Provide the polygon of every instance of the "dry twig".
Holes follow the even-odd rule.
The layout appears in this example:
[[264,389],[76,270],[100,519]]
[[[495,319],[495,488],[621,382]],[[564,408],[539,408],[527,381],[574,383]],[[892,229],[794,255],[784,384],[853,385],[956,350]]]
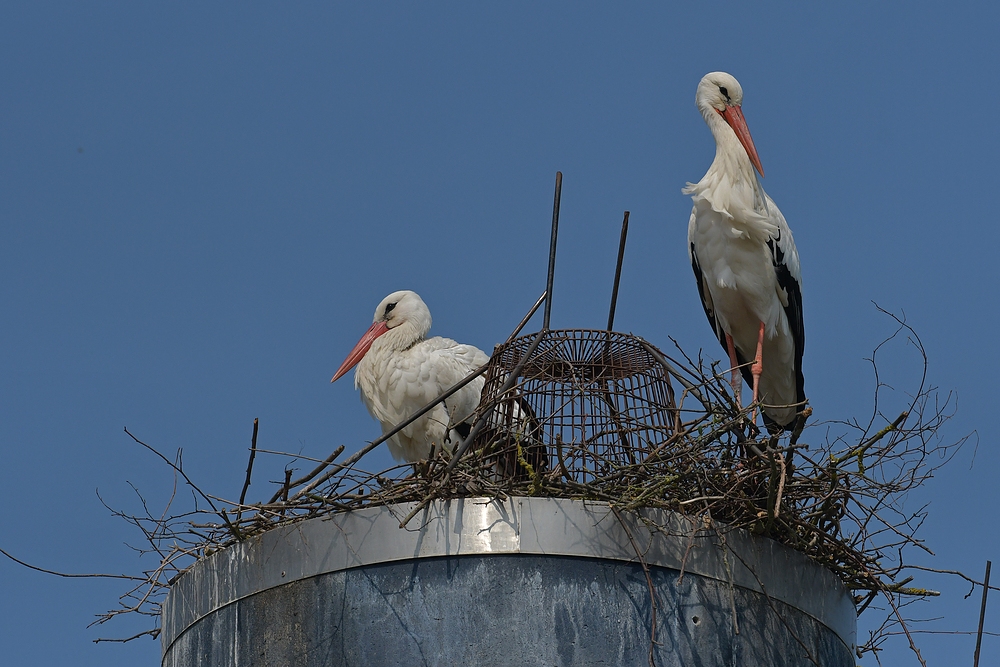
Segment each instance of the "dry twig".
[[[904,559],[911,549],[927,549],[916,536],[925,516],[925,508],[907,509],[905,496],[926,483],[966,441],[942,442],[941,430],[953,413],[950,398],[926,386],[926,357],[918,338],[903,320],[892,316],[899,326],[895,335],[878,346],[871,358],[876,377],[872,416],[865,421],[826,421],[805,426],[805,418],[782,437],[761,436],[731,395],[727,372],[683,355],[677,361],[640,339],[635,348],[654,359],[667,389],[643,385],[653,406],[640,417],[650,422],[637,425],[626,409],[612,404],[614,392],[626,391],[630,378],[601,370],[601,363],[614,363],[602,341],[593,360],[578,364],[554,353],[558,332],[549,332],[544,344],[535,334],[512,342],[536,347],[514,356],[515,370],[494,380],[500,392],[482,403],[477,424],[482,435],[464,440],[465,452],[437,453],[429,461],[372,472],[359,468],[364,457],[383,437],[338,464],[341,446],[310,472],[293,481],[288,470],[267,502],[246,503],[256,441],[255,437],[239,502],[224,501],[200,491],[177,464],[125,430],[131,438],[166,462],[194,491],[195,507],[182,513],[160,515],[116,513],[141,529],[158,566],[133,580],[138,585],[123,596],[121,608],[105,613],[98,623],[128,612],[157,616],[166,587],[195,561],[252,535],[305,519],[368,507],[415,503],[403,526],[432,500],[476,496],[501,498],[526,495],[609,501],[618,513],[649,507],[668,510],[757,534],[794,548],[837,575],[865,611],[879,594],[889,599],[892,610],[861,649],[874,652],[900,628],[913,644],[900,611],[900,600],[934,594],[926,589],[909,587],[902,573],[912,568]],[[506,401],[530,398],[531,388],[521,376],[555,367],[572,381],[567,397],[553,402],[557,411],[598,386],[592,405],[608,405],[613,417],[595,425],[558,431],[549,415],[536,411],[536,424],[513,431],[495,416],[515,414]],[[889,390],[878,375],[875,359],[880,348],[899,335],[915,347],[925,368],[918,387],[888,418],[883,414]],[[684,388],[675,398],[671,381]],[[198,508],[198,498],[211,509]]]

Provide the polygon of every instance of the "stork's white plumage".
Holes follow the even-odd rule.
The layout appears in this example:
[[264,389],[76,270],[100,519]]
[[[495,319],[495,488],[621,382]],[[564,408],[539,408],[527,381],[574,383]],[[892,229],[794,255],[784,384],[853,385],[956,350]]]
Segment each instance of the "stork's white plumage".
[[[754,399],[761,401],[766,426],[773,431],[791,427],[806,402],[801,364],[804,346],[799,257],[790,230],[781,212],[764,190],[755,172],[764,172],[741,110],[743,91],[736,79],[723,71],[706,74],[699,84],[695,102],[715,138],[717,149],[712,165],[698,184],[689,184],[682,192],[692,195],[694,203],[688,230],[689,252],[705,312],[734,368],[739,365],[746,381],[754,390]],[[733,370],[733,382],[738,396],[739,380]],[[753,360],[752,368],[745,367],[748,360]]]
[[[426,338],[432,322],[430,312],[420,297],[412,291],[397,291],[383,299],[375,311],[373,324],[355,346],[331,380],[336,381],[356,365],[355,384],[368,411],[381,424],[382,432],[386,433],[487,361],[490,357],[478,348],[441,337]],[[480,376],[386,441],[395,460],[414,462],[428,457],[433,447],[450,451],[471,428],[470,419],[479,402],[485,379]]]

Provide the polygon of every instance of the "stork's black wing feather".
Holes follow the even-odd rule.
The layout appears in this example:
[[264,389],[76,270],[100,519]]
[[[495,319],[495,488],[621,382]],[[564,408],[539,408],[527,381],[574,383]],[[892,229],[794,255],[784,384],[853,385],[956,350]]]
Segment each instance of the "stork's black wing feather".
[[[768,245],[771,252],[773,264],[778,285],[784,290],[787,296],[787,306],[783,307],[795,345],[794,369],[796,382],[796,402],[800,404],[796,412],[802,412],[806,398],[804,391],[804,379],[802,371],[802,362],[805,340],[801,288],[799,282],[790,272],[785,262],[779,238],[769,240]],[[792,424],[785,424],[783,428],[791,428]]]

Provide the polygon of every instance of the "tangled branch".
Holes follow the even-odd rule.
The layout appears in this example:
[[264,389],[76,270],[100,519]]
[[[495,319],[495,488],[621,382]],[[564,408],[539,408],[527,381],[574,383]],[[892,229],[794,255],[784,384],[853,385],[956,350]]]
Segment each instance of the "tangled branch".
[[[361,468],[371,445],[338,464],[343,446],[294,481],[289,469],[265,502],[235,502],[205,493],[186,474],[180,454],[173,461],[127,431],[128,435],[168,464],[178,480],[192,489],[192,508],[171,514],[174,495],[162,514],[154,515],[145,506],[140,514],[111,510],[141,531],[147,545],[137,550],[156,559],[156,566],[134,579],[117,608],[100,615],[97,624],[131,613],[158,618],[162,601],[171,583],[195,562],[234,543],[281,526],[332,513],[411,502],[417,507],[400,522],[402,527],[432,500],[478,496],[541,496],[610,502],[616,514],[650,507],[670,510],[716,526],[744,529],[801,552],[836,575],[853,594],[860,614],[868,611],[880,595],[889,601],[890,608],[860,650],[878,652],[887,638],[903,632],[919,656],[901,611],[909,601],[937,594],[912,585],[907,555],[914,549],[930,551],[916,535],[927,514],[924,507],[908,508],[907,495],[924,485],[969,440],[944,441],[941,430],[954,413],[954,400],[926,384],[927,357],[918,337],[903,318],[887,313],[898,328],[876,348],[870,360],[875,376],[872,414],[864,420],[821,421],[807,425],[808,408],[793,433],[762,435],[730,393],[728,369],[686,356],[678,346],[676,360],[637,338],[634,348],[649,355],[660,385],[635,383],[608,345],[580,349],[586,363],[555,353],[559,345],[587,338],[576,332],[552,332],[542,345],[536,335],[507,341],[514,351],[519,340],[532,342],[532,362],[515,354],[507,371],[488,370],[478,434],[465,439],[462,457],[440,448],[425,461],[372,472]],[[923,365],[919,385],[903,399],[880,378],[876,361],[878,353],[894,340],[913,347]],[[571,378],[559,394],[543,394],[542,384],[532,385],[545,372]],[[255,454],[294,456],[256,447],[256,420],[242,496],[248,491]],[[556,415],[576,400],[591,421],[558,421]],[[620,398],[641,391],[643,402]],[[545,400],[554,407],[543,414]]]

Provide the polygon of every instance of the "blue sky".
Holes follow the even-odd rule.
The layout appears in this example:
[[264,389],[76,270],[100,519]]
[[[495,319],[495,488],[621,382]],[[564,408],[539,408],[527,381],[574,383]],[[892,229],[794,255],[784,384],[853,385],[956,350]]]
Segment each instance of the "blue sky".
[[[930,383],[957,394],[958,412],[943,434],[949,440],[979,430],[978,452],[969,446],[910,503],[931,505],[923,536],[938,556],[917,561],[980,576],[986,559],[998,556],[996,454],[991,428],[997,373],[996,214],[1000,40],[995,39],[1000,10],[991,3],[792,5],[750,8],[744,3],[602,6],[595,3],[298,5],[292,9],[263,4],[36,4],[4,7],[0,31],[0,498],[6,508],[0,546],[40,566],[75,572],[133,572],[145,566],[123,543],[140,537],[101,507],[95,489],[114,507],[137,508],[130,481],[158,508],[170,494],[171,473],[123,434],[123,426],[167,453],[183,446],[185,467],[202,487],[224,497],[238,497],[253,418],[260,418],[260,446],[323,458],[340,443],[351,451],[378,434],[349,381],[328,382],[384,295],[401,288],[420,292],[435,317],[432,332],[489,349],[506,336],[543,288],[554,172],[565,176],[553,317],[554,327],[600,327],[605,321],[622,210],[631,210],[631,228],[616,325],[666,348],[672,336],[690,351],[722,356],[701,311],[684,244],[690,201],[679,189],[702,176],[714,156],[713,140],[692,102],[701,75],[720,68],[737,76],[745,91],[744,111],[767,174],[764,183],[794,231],[804,269],[806,391],[820,419],[866,418],[873,385],[866,357],[893,326],[871,303],[905,315],[927,345]],[[147,638],[124,646],[90,643],[144,629],[138,620],[87,630],[93,614],[113,606],[122,587],[113,582],[54,579],[0,560],[0,645],[9,664],[156,665],[160,646]],[[957,581],[929,577],[918,582],[945,593],[918,610],[944,630],[974,630],[979,605]],[[974,637],[917,636],[930,664],[971,663]],[[887,354],[882,376],[901,392],[914,387],[917,358],[901,344]],[[282,478],[283,458],[262,457],[249,497],[270,495],[262,480]],[[890,644],[882,664],[917,664],[902,642]],[[1000,661],[1000,639],[986,638],[982,665]],[[1000,596],[986,627],[1000,632]]]

